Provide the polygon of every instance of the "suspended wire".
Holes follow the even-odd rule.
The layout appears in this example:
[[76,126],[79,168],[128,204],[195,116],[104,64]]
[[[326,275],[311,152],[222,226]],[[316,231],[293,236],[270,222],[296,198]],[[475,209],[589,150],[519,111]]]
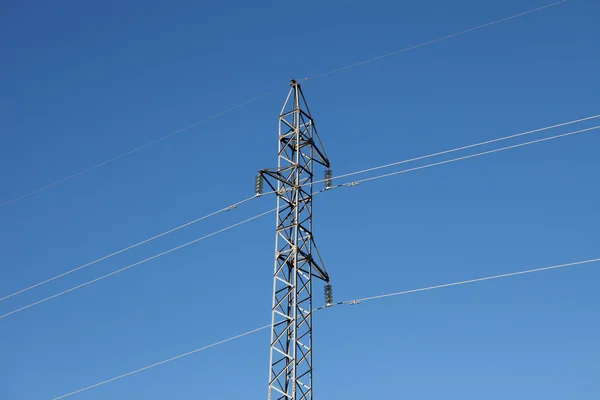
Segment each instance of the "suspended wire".
[[232,337],[211,344],[179,355],[144,367],[109,379],[98,383],[61,396],[53,398],[52,400],[59,400],[94,388],[138,373],[176,360],[223,344],[266,329],[270,327],[270,324],[262,327],[254,329]]
[[[484,281],[550,270],[596,262],[600,261],[600,258],[588,260],[522,271],[462,281],[416,289],[368,297],[345,301],[325,307],[320,307],[314,310],[315,311],[340,305],[353,305],[366,301],[426,291]],[[84,388],[53,399],[58,400],[105,384],[143,371],[195,353],[262,330],[266,329],[271,325],[267,325],[210,345],[139,369]],[[385,177],[429,167],[496,152],[554,139],[600,128],[600,126],[585,129],[538,140],[472,155],[416,168],[409,170],[400,171],[383,176],[368,178],[362,181],[370,180]],[[232,226],[224,229],[230,229],[240,224],[267,214],[276,210],[274,209]],[[160,254],[162,255],[175,250],[179,248],[175,248]],[[190,242],[179,247],[180,248],[188,245],[194,242]],[[10,313],[0,317],[0,318],[12,314]],[[316,193],[318,194],[327,190],[323,190]],[[143,263],[153,258],[142,261]],[[13,313],[20,311],[16,309]],[[351,182],[350,185],[357,182]],[[115,271],[116,274],[121,271]],[[67,290],[61,294],[67,293]]]
[[432,44],[436,43],[487,27],[539,11],[567,2],[569,0],[564,0],[553,3],[504,18],[491,22],[461,31],[439,38],[435,39],[385,54],[369,59],[354,63],[346,66],[305,78],[305,80],[314,79],[353,68],[392,56]]
[[545,271],[575,266],[592,263],[599,262],[600,258],[568,263],[527,270],[491,276],[461,281],[415,289],[367,297],[337,303],[334,305],[353,305],[372,300],[381,299],[403,295],[449,287],[457,286],[485,281],[498,279],[515,276],[528,274]]
[[[587,260],[556,265],[533,269],[503,274],[473,279],[455,282],[409,290],[344,301],[327,306],[319,307],[312,311],[318,311],[331,308],[342,305],[355,305],[367,301],[392,297],[433,290],[449,287],[469,284],[497,279],[540,272],[592,263],[600,261],[600,258]],[[132,371],[100,382],[52,399],[53,400],[59,400],[106,384],[144,371],[199,352],[252,334],[270,328],[269,324],[214,343],[144,367]]]
[[[340,179],[346,177],[365,173],[398,165],[412,162],[447,154],[468,149],[511,139],[565,126],[598,118],[600,118],[600,114],[591,116],[558,124],[532,130],[511,135],[485,141],[480,142],[473,144],[433,153],[426,155],[382,165],[348,173],[336,176],[330,179]],[[313,184],[324,182],[325,178],[321,180],[314,181]]]
[[[531,134],[598,118],[600,118],[600,114],[583,118],[541,128],[511,135],[464,146],[426,155],[373,167],[311,182],[303,185],[301,187],[311,186],[320,183],[324,182],[328,179],[334,180],[365,173],[394,166],[438,156],[485,145]],[[525,146],[541,142],[552,140],[593,130],[600,128],[600,126],[595,126],[590,128],[574,131],[541,139],[514,145],[466,156],[399,171],[388,174],[380,175],[360,180],[345,183],[332,186],[314,193],[316,194],[342,187],[353,186],[363,182],[387,177],[454,162],[466,159]],[[263,194],[265,195],[277,193],[274,190]]]
[[570,136],[584,132],[600,129],[600,126],[594,126],[594,127],[583,129],[562,134],[536,140],[509,146],[465,156],[443,161],[412,168],[375,176],[337,185],[327,189],[329,190],[341,187],[345,187],[354,186],[361,183],[389,177],[432,167],[451,163],[463,160],[517,148],[565,137]]
[[[589,128],[575,131],[514,145],[448,160],[408,169],[372,177],[337,185],[330,188],[321,190],[314,194],[317,195],[337,188],[354,186],[360,183],[384,178],[432,167],[472,158],[529,145],[573,135],[591,130],[600,129],[600,125]],[[180,249],[199,241],[248,222],[277,210],[276,208],[255,216],[207,235],[171,249],[146,259],[84,283],[64,291],[0,316],[1,319],[68,293],[131,268],[151,260]]]
[[94,260],[88,263],[84,264],[62,273],[22,289],[0,298],[0,302],[23,293],[73,273],[120,254],[152,241],[169,234],[196,223],[224,212],[229,211],[257,197],[253,196],[203,216],[194,220],[190,221],[171,229],[134,244]]
[[273,94],[284,88],[289,86],[285,85],[272,90],[259,96],[244,102],[229,109],[220,112],[210,117],[173,132],[116,156],[99,163],[93,166],[56,181],[13,199],[0,204],[0,208],[1,208],[60,184],[79,176],[130,155],[150,146],[163,141],[174,136],[197,126],[201,125],[228,113],[232,112]]
[[[152,237],[75,268],[0,298],[0,301],[7,299],[35,288],[112,257],[139,246],[198,222],[226,211],[232,210],[238,206],[258,197],[253,196],[191,221]],[[593,119],[600,117],[600,114],[545,127],[473,144],[396,162],[382,165],[340,175],[331,179],[338,179],[394,166],[450,153],[492,143],[522,136]],[[352,186],[362,182],[378,179],[454,162],[466,159],[502,151],[572,135],[600,128],[598,126],[594,127],[510,146],[484,152],[408,169],[333,186],[329,188],[316,192],[315,195],[336,188]],[[261,194],[262,196],[276,193],[273,191]],[[323,179],[312,183],[312,185],[325,181]]]
[[203,240],[239,226],[266,215],[275,211],[277,209],[273,209],[254,216],[206,235],[160,253],[153,256],[119,269],[66,290],[27,305],[2,315],[0,315],[0,319],[4,318],[43,303],[79,289],[130,269],[134,267],[163,256]]
[[[289,86],[284,85],[251,99],[236,106],[216,114],[208,118],[171,133],[95,165],[23,195],[0,204],[0,208],[16,202],[79,176],[148,147],[152,145],[163,141],[171,137],[226,114],[271,95]],[[351,64],[346,66],[305,78],[305,80],[314,79],[342,71],[415,49],[439,42],[493,25],[526,15],[567,2],[569,0],[564,0],[501,19],[458,32],[399,50],[387,53],[374,58]]]

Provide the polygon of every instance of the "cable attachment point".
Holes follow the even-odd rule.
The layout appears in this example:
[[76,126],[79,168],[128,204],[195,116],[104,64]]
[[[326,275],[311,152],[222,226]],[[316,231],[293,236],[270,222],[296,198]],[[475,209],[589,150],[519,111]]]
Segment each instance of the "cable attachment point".
[[258,196],[262,195],[263,191],[263,180],[264,180],[262,175],[260,172],[256,175],[255,182],[255,195]]
[[330,169],[326,169],[325,172],[325,177],[324,181],[325,185],[325,189],[328,189],[332,187],[332,170]]
[[330,284],[326,284],[324,288],[325,302],[327,306],[330,306],[333,302],[333,296],[332,287]]

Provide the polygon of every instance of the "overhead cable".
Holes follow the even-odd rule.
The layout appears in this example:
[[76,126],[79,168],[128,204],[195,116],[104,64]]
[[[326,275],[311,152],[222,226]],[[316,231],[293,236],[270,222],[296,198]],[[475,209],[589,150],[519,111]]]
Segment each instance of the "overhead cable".
[[491,276],[443,284],[421,288],[389,293],[367,297],[344,301],[334,305],[353,305],[368,301],[415,293],[468,284],[492,280],[515,276],[528,274],[545,271],[575,266],[599,262],[600,258],[586,260],[550,266],[527,270]]
[[130,269],[134,267],[163,256],[203,240],[239,226],[266,215],[275,211],[277,209],[273,209],[254,216],[206,235],[160,253],[153,256],[114,271],[76,286],[22,307],[7,313],[0,315],[0,319],[4,318],[43,303],[79,289]]
[[[342,187],[354,186],[360,183],[406,173],[476,157],[520,147],[573,135],[584,132],[599,129],[599,126],[589,128],[575,131],[527,142],[474,154],[403,170],[340,184],[314,194],[318,194],[325,191]],[[257,197],[253,196],[199,218],[186,223],[145,240],[95,260],[89,263],[82,265],[43,281],[0,298],[0,300],[4,300],[35,288],[114,256],[198,222],[207,218],[232,209]],[[596,115],[551,126],[490,140],[414,158],[391,163],[340,175],[332,179],[338,179],[368,172],[406,163],[467,149],[538,132],[600,117],[600,115]],[[276,193],[272,191],[262,194],[264,195]],[[312,182],[313,185],[323,181],[323,180]]]
[[330,188],[331,189],[342,187],[354,186],[361,183],[389,177],[401,174],[412,172],[419,170],[447,164],[463,160],[499,152],[543,142],[570,136],[589,131],[600,129],[600,125],[588,128],[579,130],[531,141],[509,146],[465,156],[439,162],[428,164],[422,166],[411,168],[371,177],[353,181],[337,185]]
[[53,400],[59,400],[106,384],[144,371],[176,360],[223,344],[266,329],[270,327],[270,325],[266,325],[223,340],[207,345],[185,353],[179,355],[129,372],[83,388],[52,399]]
[[117,255],[125,252],[169,234],[196,223],[224,212],[229,211],[257,197],[253,196],[203,216],[156,235],[144,240],[114,252],[72,269],[49,278],[0,298],[0,302],[33,289],[88,267]]
[[452,38],[471,32],[485,28],[494,25],[539,11],[567,2],[569,0],[563,0],[540,7],[516,14],[478,26],[464,30],[442,37],[425,42],[388,53],[369,59],[358,62],[309,77],[305,78],[305,80],[314,79],[356,67],[402,53]]
[[[222,115],[229,113],[277,92],[288,86],[286,85],[272,90],[261,95],[253,98],[234,107],[218,113],[208,118],[171,133],[95,165],[47,185],[13,199],[0,204],[0,208],[35,194],[103,166],[124,157],[190,129],[197,126],[205,123]],[[350,64],[346,66],[305,78],[305,80],[314,79],[342,71],[415,49],[439,42],[474,31],[478,30],[539,11],[567,2],[569,0],[563,0],[533,9],[478,26],[405,48],[384,54],[370,59],[355,63]]]
[[210,117],[168,134],[135,148],[99,163],[95,165],[56,181],[13,199],[0,204],[0,208],[1,208],[60,184],[120,159],[137,152],[145,148],[165,140],[190,129],[208,122],[223,115],[234,111],[259,100],[277,92],[287,87],[287,85],[272,90],[228,109],[215,114]]
[[[600,118],[600,114],[591,116],[558,124],[532,130],[511,135],[484,141],[473,144],[437,152],[426,155],[373,167],[336,176],[330,179],[338,179],[346,177],[370,172],[381,169],[387,168],[398,165],[412,162],[447,154],[472,148],[507,140],[557,128],[598,118]],[[313,184],[323,182],[326,180],[324,179],[313,182]]]
[[[356,305],[368,301],[393,297],[421,292],[462,285],[510,277],[558,269],[599,262],[600,258],[562,264],[527,270],[460,281],[443,284],[408,290],[344,301],[329,306],[325,306],[314,309],[313,311],[318,311],[331,308],[342,305]],[[59,400],[106,384],[144,371],[199,352],[252,334],[270,328],[269,324],[220,341],[179,355],[129,372],[97,383],[63,395],[54,398],[51,400]]]

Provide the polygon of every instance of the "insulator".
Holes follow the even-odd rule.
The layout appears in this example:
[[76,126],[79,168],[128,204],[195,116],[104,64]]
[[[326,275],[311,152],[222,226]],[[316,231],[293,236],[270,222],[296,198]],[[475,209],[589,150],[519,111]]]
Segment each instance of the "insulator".
[[263,192],[263,178],[262,174],[258,173],[255,179],[255,194],[258,196],[262,194]]
[[324,178],[325,186],[326,188],[330,188],[332,185],[332,170],[330,169],[326,169],[325,172],[325,180]]
[[326,284],[324,288],[325,302],[328,306],[329,305],[333,303],[333,296],[332,287],[330,284]]

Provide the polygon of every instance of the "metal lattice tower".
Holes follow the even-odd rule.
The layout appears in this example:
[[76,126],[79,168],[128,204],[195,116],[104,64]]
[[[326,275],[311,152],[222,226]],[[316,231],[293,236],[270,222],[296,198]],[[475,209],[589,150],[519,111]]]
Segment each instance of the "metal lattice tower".
[[[278,168],[261,170],[257,179],[257,194],[261,193],[263,177],[277,196],[276,240],[270,351],[270,370],[268,400],[312,400],[312,303],[313,277],[329,283],[329,277],[318,254],[312,231],[313,167],[315,163],[327,168],[326,177],[331,177],[330,164],[319,138],[300,85],[292,79],[291,87],[279,117],[279,137]],[[326,302],[331,303],[331,285],[326,285]]]

